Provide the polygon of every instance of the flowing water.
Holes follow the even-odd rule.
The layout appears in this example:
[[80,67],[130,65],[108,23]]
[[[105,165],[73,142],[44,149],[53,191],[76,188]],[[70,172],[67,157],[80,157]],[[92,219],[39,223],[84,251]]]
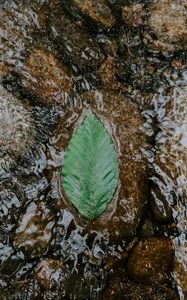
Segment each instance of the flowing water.
[[[105,0],[100,1],[56,0],[0,0],[0,300],[63,299],[97,299],[162,300],[187,299],[187,63],[187,5],[185,0],[179,0],[180,4],[170,0],[159,1]],[[89,221],[81,215],[68,199],[61,183],[64,155],[72,135],[91,109],[110,135],[118,156],[119,175],[115,193],[105,212],[95,219]]]

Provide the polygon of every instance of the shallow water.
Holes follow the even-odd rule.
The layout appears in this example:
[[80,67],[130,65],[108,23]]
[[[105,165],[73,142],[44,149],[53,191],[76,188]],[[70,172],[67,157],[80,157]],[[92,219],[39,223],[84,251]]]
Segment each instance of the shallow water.
[[[145,20],[156,11],[150,6],[153,1],[138,1],[131,16],[129,10],[137,1],[109,1],[106,9],[105,1],[101,1],[101,16],[95,19],[95,13],[88,17],[88,11],[84,12],[71,9],[66,1],[31,0],[23,1],[8,1],[0,1],[0,187],[0,299],[138,299],[176,299],[185,300],[187,296],[187,80],[186,51],[171,31],[167,43],[167,51],[163,51],[165,36],[160,35],[159,43],[155,43],[153,31],[148,39],[149,28]],[[114,144],[117,152],[119,164],[119,178],[115,193],[105,212],[96,220],[89,221],[82,217],[68,199],[61,185],[61,173],[65,152],[73,133],[81,123],[90,108],[106,129]],[[109,6],[113,16],[107,19]]]

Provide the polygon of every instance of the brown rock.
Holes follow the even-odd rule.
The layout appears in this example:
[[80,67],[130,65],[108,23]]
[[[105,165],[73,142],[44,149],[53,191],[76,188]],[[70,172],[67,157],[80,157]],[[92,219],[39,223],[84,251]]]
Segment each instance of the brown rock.
[[26,59],[24,67],[21,71],[20,76],[22,80],[22,84],[36,99],[40,103],[44,105],[53,104],[63,104],[68,96],[71,90],[71,83],[72,79],[67,67],[59,63],[59,62],[53,54],[43,49],[35,48]]
[[173,271],[172,273],[179,292],[184,298],[187,297],[187,238],[186,233],[182,233],[181,235],[173,240],[174,250],[175,248],[175,254],[173,264]]
[[20,1],[14,0],[7,4],[7,1],[2,1],[5,3],[1,3],[0,18],[0,24],[1,32],[0,30],[1,48],[1,62],[5,65],[14,69],[21,66],[24,58],[23,54],[30,44],[35,45],[36,39],[34,36],[37,31],[42,30],[46,23],[47,12],[46,9],[46,5],[39,0],[38,5],[34,5],[32,1]]
[[137,27],[143,24],[144,20],[145,10],[144,12],[143,5],[140,3],[135,3],[131,5],[126,5],[122,7],[122,16],[124,21],[128,26],[133,27]]
[[5,63],[4,62],[0,62],[0,83],[4,81],[3,80],[7,78],[10,71],[10,67]]
[[117,81],[117,79],[115,74],[116,68],[115,70],[116,64],[115,59],[112,57],[108,56],[106,60],[104,61],[99,70],[99,74],[101,77],[102,82],[103,86],[103,88],[110,89],[114,90],[119,88],[119,84]]
[[140,150],[148,146],[145,132],[143,128],[144,121],[135,106],[127,99],[112,92],[107,92],[97,91],[95,92],[88,92],[83,94],[80,100],[76,99],[77,106],[74,109],[73,120],[69,115],[69,121],[67,124],[67,115],[56,133],[59,137],[59,132],[63,138],[60,146],[58,138],[58,146],[62,149],[66,148],[73,132],[78,124],[74,117],[78,120],[87,109],[91,108],[92,110],[108,130],[112,137],[119,147],[117,146],[119,153],[119,184],[115,196],[104,213],[96,221],[86,221],[70,203],[62,190],[63,201],[61,207],[67,206],[73,212],[78,223],[90,230],[97,230],[104,232],[108,232],[115,238],[120,239],[124,236],[129,237],[137,230],[141,222],[144,210],[144,205],[148,199],[149,193],[147,167],[147,162]]
[[163,280],[171,265],[173,256],[173,250],[172,243],[170,239],[162,238],[157,238],[151,237],[151,238],[139,240],[132,250],[128,262],[128,269],[129,273],[133,280],[140,282],[147,283],[145,284],[159,282]]
[[145,219],[140,231],[140,236],[143,237],[150,237],[154,236],[156,230],[156,226],[152,223],[150,219],[147,218]]
[[186,147],[187,129],[186,121],[187,115],[187,89],[186,86],[176,87],[170,90],[164,99],[159,99],[159,101],[165,101],[158,112],[158,116],[162,116],[158,119],[159,132],[156,137],[156,150],[155,159],[153,165],[154,175],[150,178],[152,178],[154,185],[151,192],[154,199],[152,199],[158,207],[155,211],[155,209],[152,210],[156,220],[160,221],[167,220],[167,222],[171,220],[171,216],[174,219],[176,226],[180,232],[184,232],[187,227],[186,202],[187,188],[186,190],[187,182],[187,145]]
[[109,281],[107,285],[103,291],[102,291],[99,299],[103,300],[107,299],[108,300],[179,300],[179,298],[175,291],[159,284],[153,283],[155,284],[151,285],[138,284],[128,279],[125,273],[125,271],[122,271],[119,267],[118,272],[117,272],[109,277]]
[[63,61],[71,65],[71,66],[74,71],[87,69],[92,70],[97,69],[101,64],[104,59],[104,55],[103,55],[99,46],[94,36],[76,24],[71,21],[65,14],[61,6],[60,6],[53,10],[52,9],[49,21],[49,27],[51,39],[53,40],[55,45],[57,45],[58,49],[62,57]]
[[108,255],[104,260],[104,267],[108,272],[113,273],[117,272],[121,266],[125,264],[128,258],[128,252],[124,250],[120,253],[117,254],[119,255]]
[[16,230],[14,241],[14,245],[16,248],[23,249],[31,258],[43,255],[47,252],[52,235],[52,231],[54,226],[55,221],[55,217],[45,205],[44,203],[37,203],[31,202],[27,207],[25,213],[21,215],[18,222],[18,226]]
[[115,18],[112,12],[108,6],[107,5],[105,0],[90,0],[86,1],[76,0],[63,0],[63,2],[66,8],[71,15],[76,19],[81,21],[89,26],[90,25],[95,31],[95,28],[107,29],[113,27],[115,23]]
[[44,258],[46,259],[41,260],[37,266],[34,271],[35,277],[41,286],[46,289],[50,289],[55,285],[53,284],[58,283],[60,276],[61,273],[64,266],[64,264],[62,260],[57,260],[48,258]]
[[109,58],[114,60],[116,58],[118,49],[118,43],[116,39],[115,38],[102,33],[97,35],[97,40],[101,48],[103,53],[104,53],[106,57],[110,57]]
[[163,224],[167,224],[172,222],[173,220],[173,212],[171,207],[169,204],[168,198],[171,196],[168,194],[167,188],[161,180],[157,180],[157,185],[153,187],[151,191],[150,206],[150,210],[154,219],[157,223]]
[[1,164],[5,164],[7,166],[12,163],[20,156],[21,156],[34,144],[36,132],[34,124],[29,110],[27,110],[25,106],[16,98],[2,86],[0,86],[0,145],[1,153],[0,158]]
[[[150,5],[148,9],[148,17],[147,24],[149,28],[148,29],[144,40],[148,47],[153,50],[157,49],[157,50],[173,52],[173,51],[182,50],[186,49],[187,41],[187,5],[186,0],[182,0],[175,2],[172,0],[163,0],[165,1],[154,0]],[[151,34],[149,34],[150,28],[156,37],[155,39],[151,37]]]

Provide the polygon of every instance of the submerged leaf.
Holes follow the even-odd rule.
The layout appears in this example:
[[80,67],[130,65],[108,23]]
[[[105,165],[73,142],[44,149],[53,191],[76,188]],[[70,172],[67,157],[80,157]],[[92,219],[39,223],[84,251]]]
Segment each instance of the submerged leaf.
[[107,208],[107,204],[111,201],[117,186],[118,174],[118,166],[117,153],[112,140],[102,124],[94,115],[90,110],[82,123],[74,133],[70,141],[64,157],[64,162],[62,168],[62,180],[63,188],[71,203],[76,207],[80,214],[89,219],[94,219],[100,216]]

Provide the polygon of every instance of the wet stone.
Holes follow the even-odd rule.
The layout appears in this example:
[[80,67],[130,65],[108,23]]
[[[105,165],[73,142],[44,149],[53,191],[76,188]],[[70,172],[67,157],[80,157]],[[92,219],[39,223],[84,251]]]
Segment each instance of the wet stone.
[[[94,92],[87,92],[82,95],[80,99],[81,103],[80,108],[77,100],[77,107],[74,108],[76,112],[76,119],[80,118],[82,113],[86,111],[89,107],[104,124],[112,138],[119,143],[120,147],[119,160],[119,177],[120,183],[114,196],[107,209],[99,218],[94,221],[87,221],[75,210],[63,192],[63,201],[61,207],[67,206],[73,213],[76,219],[80,225],[90,230],[98,230],[101,232],[108,232],[113,238],[118,239],[132,236],[140,225],[144,210],[144,206],[149,197],[147,161],[143,155],[142,150],[148,147],[147,139],[143,127],[144,121],[135,106],[127,99],[112,92],[107,92],[98,91]],[[71,135],[76,126],[75,119],[72,123],[67,124],[69,135],[62,142],[61,148],[66,148]],[[65,138],[66,128],[59,127],[62,136]]]
[[72,77],[67,67],[60,63],[54,55],[45,49],[35,48],[27,57],[25,61],[24,66],[20,71],[21,84],[28,93],[30,93],[35,101],[43,105],[49,105],[64,104],[67,98],[71,91]]
[[46,206],[45,203],[39,203],[31,202],[27,207],[25,212],[20,216],[15,234],[14,243],[14,247],[22,250],[31,258],[43,255],[48,251],[49,244],[52,238],[52,232],[55,222],[55,216],[51,212]]
[[0,62],[0,83],[1,83],[8,77],[10,70],[9,66],[5,63],[4,62]]
[[103,88],[110,89],[114,90],[119,88],[119,82],[118,84],[115,72],[116,74],[116,62],[114,58],[109,56],[108,56],[106,60],[104,61],[99,70],[99,75],[100,75],[103,87]]
[[49,19],[50,31],[50,35],[53,41],[58,47],[63,61],[70,64],[74,71],[80,70],[91,69],[97,69],[104,59],[104,57],[98,44],[94,36],[93,36],[88,32],[71,21],[65,14],[62,8],[60,6],[57,10],[52,11]]
[[104,0],[90,0],[86,1],[76,0],[64,0],[62,1],[65,7],[71,15],[71,16],[85,24],[89,26],[94,30],[98,29],[102,29],[106,30],[114,26],[115,22],[115,18],[113,14],[113,13],[107,5],[107,2]]
[[167,0],[161,1],[156,0],[150,3],[148,10],[148,17],[147,21],[148,29],[144,37],[144,41],[147,45],[149,49],[154,51],[157,50],[169,52],[172,52],[180,50],[185,50],[187,46],[187,5],[186,0],[182,0],[175,2],[171,0]]
[[63,261],[61,260],[57,260],[50,258],[46,258],[42,260],[38,263],[38,264],[34,271],[35,277],[41,286],[45,289],[50,289],[57,284],[60,278],[64,265]]
[[173,248],[171,239],[161,238],[157,238],[153,237],[151,238],[139,240],[132,250],[129,257],[128,262],[128,270],[131,278],[137,282],[149,284],[149,283],[160,282],[166,279],[166,274],[171,266],[173,255]]
[[1,274],[7,276],[11,276],[15,274],[21,267],[23,263],[23,260],[19,257],[15,255],[13,255],[9,257],[6,261],[1,267]]
[[0,86],[0,143],[1,155],[0,161],[1,163],[1,167],[9,166],[9,165],[13,164],[18,157],[23,155],[33,145],[35,141],[36,130],[29,110],[25,108],[21,101],[16,98],[2,86]]
[[155,225],[153,224],[149,218],[147,218],[145,219],[140,231],[140,236],[143,237],[150,237],[154,236],[156,229]]
[[0,26],[1,30],[0,33],[1,47],[0,45],[1,53],[1,59],[0,64],[1,64],[4,72],[4,78],[6,74],[5,70],[6,68],[10,71],[15,69],[15,67],[21,66],[24,59],[24,52],[31,43],[33,46],[36,40],[34,36],[36,32],[42,30],[42,29],[46,23],[46,14],[45,5],[43,5],[42,0],[37,5],[32,2],[34,1],[21,1],[14,0],[10,2],[5,1],[2,5],[0,13]]
[[119,44],[118,52],[116,73],[118,77],[123,84],[132,86],[133,89],[138,89],[145,93],[148,92],[157,91],[159,86],[160,82],[161,65],[159,60],[154,60],[150,57],[148,55],[144,46],[143,45],[141,36],[140,31],[135,28],[131,28],[129,29],[123,28],[120,33],[118,38]]
[[175,255],[173,263],[173,270],[172,274],[177,286],[179,294],[181,295],[181,299],[183,296],[185,300],[187,296],[187,238],[186,233],[181,233],[181,235],[173,240]]
[[[20,191],[19,184],[15,180],[11,178],[12,179],[8,182],[9,183],[5,182],[0,183],[0,223],[2,224],[1,229],[1,231],[3,227],[9,227],[10,232],[15,225],[16,224],[14,224],[19,214],[19,212],[22,202],[24,199],[23,191]],[[2,239],[1,236],[0,234],[0,239]],[[7,233],[7,230],[4,231]]]
[[[169,204],[168,198],[172,196],[173,195],[168,195],[167,187],[166,187],[162,181],[158,179],[157,184],[158,185],[153,186],[152,190],[151,191],[151,196],[149,205],[151,213],[155,221],[160,224],[167,224],[173,222],[173,212],[171,207]],[[156,163],[159,164],[159,162]]]
[[103,53],[108,57],[108,56],[114,58],[117,56],[118,44],[116,40],[114,38],[103,33],[99,34],[97,34],[97,40],[101,48]]
[[135,3],[131,5],[126,5],[122,7],[122,16],[125,23],[126,24],[131,27],[137,27],[141,25],[143,25],[144,21],[144,14],[145,12],[142,4],[140,3]]
[[125,277],[123,273],[121,274],[118,270],[118,275],[112,276],[109,281],[109,285],[107,287],[101,295],[102,296],[98,299],[105,300],[105,299],[112,300],[166,300],[179,300],[179,298],[174,290],[164,287],[166,286],[156,285],[150,285],[138,284],[134,282],[129,280]]
[[67,299],[79,298],[80,300],[89,299],[99,299],[100,297],[100,291],[106,283],[106,279],[107,277],[101,269],[96,267],[93,267],[89,264],[85,264],[81,266],[80,266],[78,270],[78,275],[77,272],[72,272],[71,276],[67,277],[64,281],[63,283],[66,294]]
[[187,113],[186,105],[187,101],[187,90],[186,86],[181,86],[170,89],[165,96],[161,94],[158,99],[159,107],[157,111],[157,115],[159,131],[156,136],[155,159],[154,157],[153,168],[154,172],[151,178],[153,182],[152,192],[151,190],[153,204],[152,205],[152,212],[156,220],[160,222],[169,222],[173,219],[179,232],[183,232],[187,229],[186,199],[187,191],[186,187],[187,179],[187,159],[186,161],[187,154],[186,137],[187,127],[186,123]]

